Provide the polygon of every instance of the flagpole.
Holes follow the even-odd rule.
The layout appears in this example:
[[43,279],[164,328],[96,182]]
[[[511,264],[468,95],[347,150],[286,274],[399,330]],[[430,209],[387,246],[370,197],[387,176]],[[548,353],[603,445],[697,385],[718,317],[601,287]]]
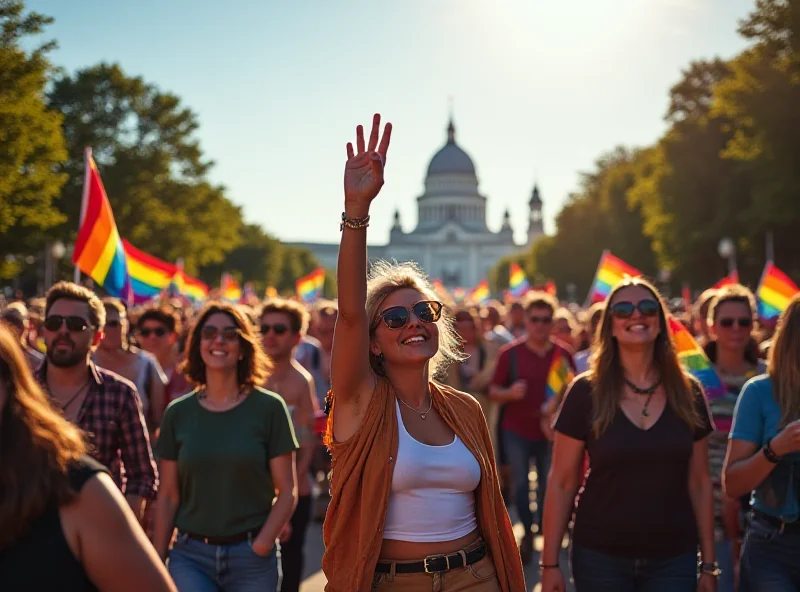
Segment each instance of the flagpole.
[[[78,230],[79,232],[85,217],[89,194],[90,172],[90,168],[89,163],[92,156],[92,147],[86,147],[84,155],[85,159],[85,166],[84,185],[83,189]],[[81,272],[77,265],[75,264],[73,280],[76,284],[80,283]]]

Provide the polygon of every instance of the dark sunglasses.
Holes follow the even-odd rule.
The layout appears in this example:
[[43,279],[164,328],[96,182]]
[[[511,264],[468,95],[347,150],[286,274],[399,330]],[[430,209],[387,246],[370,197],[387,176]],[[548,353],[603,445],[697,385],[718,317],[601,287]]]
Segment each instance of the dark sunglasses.
[[72,316],[50,315],[45,319],[44,324],[45,329],[51,332],[55,332],[61,329],[61,328],[66,321],[67,329],[72,332],[82,332],[88,329],[92,326],[87,320],[79,316]]
[[105,324],[106,329],[107,328],[116,328],[120,327],[121,323],[119,320],[108,320]]
[[383,311],[379,315],[387,327],[394,330],[403,328],[408,322],[412,311],[417,318],[422,322],[427,323],[435,323],[440,319],[443,306],[442,303],[435,301],[421,301],[412,306],[411,309],[401,306],[397,306],[391,307]]
[[219,334],[221,334],[225,342],[234,342],[239,338],[240,332],[237,327],[226,327],[220,330],[218,327],[209,325],[204,325],[201,331],[201,337],[203,340],[212,341],[216,339]]
[[615,318],[626,319],[633,316],[634,311],[638,310],[642,317],[653,317],[658,315],[660,308],[659,303],[654,300],[646,299],[635,304],[628,301],[617,302],[609,307],[610,312]]
[[167,330],[162,327],[157,327],[155,328],[144,328],[139,331],[139,335],[144,338],[149,338],[151,334],[153,334],[158,337],[162,337],[167,334]]
[[272,325],[266,324],[262,324],[260,328],[262,334],[265,335],[272,331],[278,336],[284,335],[289,329],[287,325],[281,324],[276,324]]
[[727,328],[732,328],[734,324],[738,324],[738,327],[743,329],[752,327],[753,321],[751,318],[740,318],[736,319],[732,318],[723,318],[716,322],[722,327]]
[[541,317],[537,316],[531,316],[527,318],[531,323],[536,324],[540,324],[549,325],[554,321],[552,316]]

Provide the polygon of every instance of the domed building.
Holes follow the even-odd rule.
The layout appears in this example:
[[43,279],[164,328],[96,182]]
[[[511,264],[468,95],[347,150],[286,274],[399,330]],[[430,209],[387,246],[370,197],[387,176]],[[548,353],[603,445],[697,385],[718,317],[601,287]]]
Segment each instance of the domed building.
[[[384,259],[402,261],[417,261],[431,278],[437,278],[448,288],[462,287],[469,288],[478,284],[501,258],[528,246],[543,234],[542,207],[538,186],[534,188],[529,204],[530,214],[527,245],[515,245],[508,209],[505,213],[500,230],[496,232],[489,229],[486,222],[486,209],[487,197],[480,194],[475,166],[471,158],[456,142],[456,130],[452,120],[448,124],[446,144],[432,157],[427,170],[424,193],[417,198],[418,220],[416,228],[406,233],[401,226],[399,210],[395,214],[388,244],[381,246],[369,246],[369,256],[373,259]],[[311,249],[319,260],[327,267],[335,268],[339,245],[326,245],[307,243],[294,243]]]

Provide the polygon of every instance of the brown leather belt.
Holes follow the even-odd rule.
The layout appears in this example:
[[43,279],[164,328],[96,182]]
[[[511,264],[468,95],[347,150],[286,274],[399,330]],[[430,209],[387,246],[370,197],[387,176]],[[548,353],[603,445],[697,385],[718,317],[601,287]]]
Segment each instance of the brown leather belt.
[[[432,556],[427,557],[422,561],[407,563],[400,563],[394,562],[395,572],[400,574],[421,573],[433,574],[445,572],[454,569],[465,567],[479,561],[485,557],[487,552],[487,547],[485,543],[481,542],[479,546],[474,549],[467,552]],[[386,574],[391,573],[392,563],[379,562],[376,566],[375,573],[382,574]]]
[[193,540],[197,540],[209,545],[229,545],[252,540],[258,535],[260,528],[228,536],[206,536],[194,533],[182,531],[180,534],[182,534]]

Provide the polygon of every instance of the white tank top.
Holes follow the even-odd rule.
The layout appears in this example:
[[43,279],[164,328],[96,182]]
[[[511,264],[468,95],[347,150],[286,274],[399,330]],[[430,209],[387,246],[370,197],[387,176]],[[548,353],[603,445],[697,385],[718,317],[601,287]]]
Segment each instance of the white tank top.
[[417,441],[406,432],[398,402],[397,413],[399,441],[388,508],[384,525],[384,538],[414,542],[439,542],[455,540],[468,534],[477,528],[475,509],[475,491],[481,479],[481,469],[476,459],[456,435],[452,443],[442,446],[430,446]]

